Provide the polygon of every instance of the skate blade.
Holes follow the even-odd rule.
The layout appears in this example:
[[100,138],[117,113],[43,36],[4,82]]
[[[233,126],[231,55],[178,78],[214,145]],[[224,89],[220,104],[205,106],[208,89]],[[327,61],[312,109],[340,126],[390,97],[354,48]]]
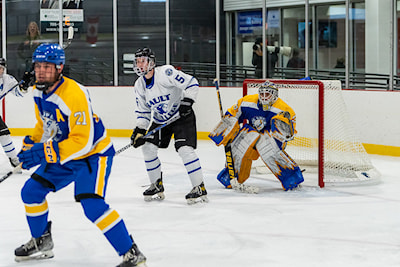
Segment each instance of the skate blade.
[[34,260],[40,260],[52,258],[54,257],[54,252],[53,254],[52,250],[48,250],[50,251],[44,251],[37,253],[39,254],[34,254],[27,256],[15,256],[15,261],[18,262]]
[[198,203],[208,203],[209,201],[206,195],[196,198],[187,199],[187,204],[192,205]]
[[139,263],[138,262],[137,267],[147,267],[146,262],[144,261]]
[[144,201],[148,202],[155,201],[161,201],[165,199],[165,196],[163,192],[160,192],[155,195],[151,196],[144,196]]

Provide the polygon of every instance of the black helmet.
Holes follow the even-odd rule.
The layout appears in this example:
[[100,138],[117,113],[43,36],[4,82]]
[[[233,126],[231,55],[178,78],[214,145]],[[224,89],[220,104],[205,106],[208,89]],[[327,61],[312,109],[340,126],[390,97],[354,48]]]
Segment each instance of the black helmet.
[[[156,63],[156,58],[154,53],[150,48],[144,47],[146,48],[139,48],[135,53],[135,57],[133,63],[133,68],[135,72],[138,76],[142,76],[145,75],[155,67]],[[137,66],[137,59],[142,58],[142,57],[147,58],[147,60],[148,64],[146,69],[142,68]]]
[[6,60],[7,59],[1,58],[0,59],[0,65],[4,67],[5,69],[7,67]]

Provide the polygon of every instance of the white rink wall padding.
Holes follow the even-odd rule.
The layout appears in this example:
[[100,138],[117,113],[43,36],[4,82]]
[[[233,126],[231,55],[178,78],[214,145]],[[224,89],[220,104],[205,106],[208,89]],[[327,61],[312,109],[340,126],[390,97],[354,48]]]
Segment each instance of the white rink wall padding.
[[[387,151],[395,151],[391,155],[400,156],[400,125],[398,118],[400,111],[400,91],[375,91],[353,90],[342,90],[348,113],[361,142],[366,146],[372,147],[379,146],[378,154],[383,154]],[[123,87],[88,87],[95,112],[103,119],[107,129],[131,131],[135,126],[135,99],[133,87],[125,86]],[[35,123],[31,90],[24,98],[18,98],[12,95],[7,96],[5,100],[5,119],[9,128],[19,133],[18,129],[26,129],[33,128]],[[221,120],[215,87],[200,87],[198,99],[194,106],[197,118],[197,131],[205,135]],[[221,87],[220,91],[224,111],[235,103],[242,95],[242,87]],[[310,115],[311,120],[316,117]]]

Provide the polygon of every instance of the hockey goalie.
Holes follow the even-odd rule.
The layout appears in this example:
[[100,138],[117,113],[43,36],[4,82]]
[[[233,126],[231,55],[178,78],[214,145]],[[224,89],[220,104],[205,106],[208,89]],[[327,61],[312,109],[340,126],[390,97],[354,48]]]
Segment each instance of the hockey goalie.
[[241,192],[254,193],[258,193],[258,188],[242,184],[247,180],[250,175],[252,161],[260,157],[264,163],[279,180],[282,186],[285,191],[297,188],[304,180],[301,170],[294,160],[284,151],[288,141],[292,141],[296,133],[296,117],[295,113],[291,107],[278,97],[278,89],[276,85],[268,81],[258,87],[258,94],[248,95],[238,100],[237,104],[229,108],[222,119],[209,136],[218,146],[222,145],[231,147],[231,153],[233,161],[234,176],[229,175],[228,167],[224,168],[218,175],[217,179],[227,188],[232,188]]

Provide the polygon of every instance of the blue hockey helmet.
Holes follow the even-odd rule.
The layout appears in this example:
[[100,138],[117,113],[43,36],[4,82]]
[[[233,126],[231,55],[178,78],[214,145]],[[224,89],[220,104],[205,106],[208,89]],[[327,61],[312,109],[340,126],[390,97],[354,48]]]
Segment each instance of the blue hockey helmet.
[[32,63],[39,62],[46,62],[53,63],[57,66],[66,64],[65,63],[65,54],[64,50],[60,45],[52,43],[45,43],[47,44],[42,44],[37,48],[33,54],[32,59]]

